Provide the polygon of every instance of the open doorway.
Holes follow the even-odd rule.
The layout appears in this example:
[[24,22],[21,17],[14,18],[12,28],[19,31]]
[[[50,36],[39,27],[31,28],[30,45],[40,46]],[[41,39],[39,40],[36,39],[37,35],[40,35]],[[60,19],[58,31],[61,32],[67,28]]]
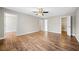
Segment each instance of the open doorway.
[[48,20],[46,19],[42,20],[40,20],[40,29],[41,27],[40,31],[47,32],[48,30]]
[[69,36],[73,35],[72,34],[72,30],[71,23],[71,16],[62,16],[61,19],[61,31],[62,35]]
[[5,33],[4,37],[7,38],[11,38],[9,39],[14,38],[16,37],[17,24],[17,15],[8,13],[4,13],[4,35]]
[[65,34],[63,35],[67,36],[67,17],[62,17],[61,20],[61,31],[62,35]]

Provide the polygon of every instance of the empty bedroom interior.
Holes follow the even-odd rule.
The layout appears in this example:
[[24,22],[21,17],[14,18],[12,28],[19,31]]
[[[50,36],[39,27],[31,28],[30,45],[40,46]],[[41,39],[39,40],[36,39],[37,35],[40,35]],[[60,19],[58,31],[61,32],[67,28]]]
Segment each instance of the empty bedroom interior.
[[42,8],[34,7],[0,7],[0,51],[79,51],[79,22],[78,24],[79,20],[79,8],[77,7],[40,7]]

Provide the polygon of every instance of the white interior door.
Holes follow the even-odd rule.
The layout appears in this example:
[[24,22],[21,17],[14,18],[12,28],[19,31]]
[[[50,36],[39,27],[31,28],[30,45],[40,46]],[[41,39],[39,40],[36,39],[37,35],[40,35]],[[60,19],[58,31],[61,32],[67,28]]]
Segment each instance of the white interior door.
[[71,16],[67,16],[67,35],[71,36]]

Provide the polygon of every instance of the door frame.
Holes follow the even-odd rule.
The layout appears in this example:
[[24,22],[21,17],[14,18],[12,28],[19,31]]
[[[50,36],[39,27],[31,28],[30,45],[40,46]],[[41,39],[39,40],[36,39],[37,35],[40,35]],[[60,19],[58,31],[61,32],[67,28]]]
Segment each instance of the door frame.
[[[17,14],[11,13],[10,12],[4,12],[4,37],[6,33],[6,19],[5,18],[6,17],[6,14],[9,14],[14,16],[17,17]],[[16,20],[16,32],[17,32],[17,20]],[[17,18],[17,19],[19,19]]]
[[[62,17],[67,17],[67,20],[70,19],[70,34],[68,34],[68,27],[67,27],[67,34],[68,36],[72,36],[72,16],[60,16],[61,22],[62,22],[62,19],[61,19]],[[61,28],[62,28],[62,23],[61,23]],[[62,32],[62,29],[61,29],[61,32]],[[68,26],[68,24],[67,25]],[[68,21],[67,21],[68,22]]]

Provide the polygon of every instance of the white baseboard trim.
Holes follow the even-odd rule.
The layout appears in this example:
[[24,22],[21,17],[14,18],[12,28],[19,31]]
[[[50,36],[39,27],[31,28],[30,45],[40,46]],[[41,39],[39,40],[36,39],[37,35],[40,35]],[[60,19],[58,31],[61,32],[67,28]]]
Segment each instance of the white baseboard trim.
[[49,32],[61,34],[61,32],[58,32],[48,31]]
[[26,33],[16,34],[16,36],[19,36],[28,34],[36,32],[40,32],[38,31],[33,31],[35,32],[30,32]]
[[26,35],[24,34],[26,33],[21,33],[23,34],[16,34],[16,36]]
[[72,36],[76,36],[73,32]]
[[75,35],[76,38],[79,43],[79,36],[77,35]]
[[0,40],[4,39],[4,37],[1,37]]

